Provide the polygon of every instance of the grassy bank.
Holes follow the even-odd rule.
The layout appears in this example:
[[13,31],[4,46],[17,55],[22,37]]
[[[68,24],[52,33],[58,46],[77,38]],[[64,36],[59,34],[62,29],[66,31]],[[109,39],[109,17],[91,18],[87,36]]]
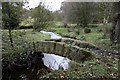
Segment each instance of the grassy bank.
[[[44,34],[40,32],[36,32],[31,29],[23,29],[21,30],[12,30],[12,34],[13,40],[16,39],[20,39],[21,37],[22,40],[29,41],[36,41],[48,39],[50,38],[50,35]],[[9,36],[8,31],[9,30],[2,30],[3,41],[6,39],[4,38],[8,38],[8,34]]]
[[[106,27],[105,26],[101,24],[97,24],[97,27],[90,27],[88,28],[92,30],[91,31],[90,33],[86,33],[84,32],[84,28],[79,28],[78,30],[78,27],[70,26],[68,27],[70,28],[64,28],[63,26],[59,28],[58,27],[54,28],[51,28],[47,30],[49,31],[50,30],[63,36],[67,36],[74,37],[79,40],[86,41],[90,43],[92,43],[96,45],[102,49],[110,50],[114,50],[119,49],[120,45],[120,44],[115,44],[110,41],[109,36],[108,34],[110,33],[105,33],[105,29]],[[109,27],[108,25],[107,27]],[[78,33],[80,34],[77,34]]]
[[109,55],[95,54],[94,53],[94,57],[90,60],[86,61],[82,63],[83,62],[78,62],[72,61],[69,63],[70,65],[68,70],[64,71],[60,69],[61,70],[53,71],[50,73],[41,77],[42,78],[64,78],[72,80],[77,79],[84,78],[82,79],[91,78],[100,78],[98,79],[105,78],[109,78],[107,79],[113,78],[117,78],[118,76],[118,59],[117,57],[119,56],[114,56],[110,54]]
[[9,37],[8,30],[2,30],[2,51],[3,55],[8,56],[14,54],[12,55],[20,54],[26,52],[30,50],[29,48],[29,44],[27,45],[25,45],[29,42],[34,42],[42,40],[49,39],[50,37],[50,35],[44,34],[40,32],[33,32],[33,30],[32,29],[28,29],[26,30],[12,30],[12,37],[13,41],[14,49],[12,49],[9,39]]

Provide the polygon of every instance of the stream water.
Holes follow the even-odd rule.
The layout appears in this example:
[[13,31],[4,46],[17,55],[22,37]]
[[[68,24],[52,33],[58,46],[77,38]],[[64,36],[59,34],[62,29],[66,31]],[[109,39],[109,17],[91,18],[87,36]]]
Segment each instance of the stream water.
[[51,39],[61,39],[62,37],[58,34],[56,34],[52,32],[40,31],[41,33],[45,34],[49,34],[51,37]]
[[70,60],[67,58],[56,55],[52,54],[42,53],[44,54],[44,58],[43,59],[44,65],[45,65],[53,70],[58,70],[61,66],[64,70],[68,69]]
[[[70,59],[60,56],[52,54],[47,53],[43,53],[44,55],[44,56],[43,60],[45,65],[53,70],[57,70],[60,68],[58,67],[62,67],[64,70],[68,69],[69,65]],[[59,39],[63,38],[59,35],[52,32],[40,31],[41,33],[45,34],[49,34],[51,37],[51,39]]]

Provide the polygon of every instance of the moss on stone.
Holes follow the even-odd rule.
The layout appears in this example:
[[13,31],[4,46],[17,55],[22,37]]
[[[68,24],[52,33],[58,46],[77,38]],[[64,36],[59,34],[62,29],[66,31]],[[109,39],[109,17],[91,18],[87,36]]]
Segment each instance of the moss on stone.
[[63,43],[56,43],[56,53],[61,55],[62,54],[62,50],[64,45]]
[[54,44],[55,43],[51,42],[49,44],[50,48],[49,51],[51,54],[54,50]]
[[61,39],[52,39],[56,42],[61,42]]
[[85,50],[81,50],[83,56],[84,56],[81,60],[83,61],[91,59],[93,57],[92,52]]
[[69,55],[71,51],[70,50],[70,46],[68,45],[64,45],[64,56],[68,57],[69,59]]
[[69,44],[70,45],[61,42],[47,41],[39,41],[41,42],[37,42],[36,46],[36,50],[43,52],[49,53],[53,53],[59,55],[67,57],[70,59],[77,61],[80,61],[85,58],[85,60],[91,58],[92,54],[92,53],[86,50],[82,49],[77,46],[72,46]]
[[83,55],[86,55],[84,56],[88,57],[92,56],[91,52],[90,52],[86,50],[81,50]]
[[47,39],[44,41],[53,41],[58,42],[62,42],[62,39]]

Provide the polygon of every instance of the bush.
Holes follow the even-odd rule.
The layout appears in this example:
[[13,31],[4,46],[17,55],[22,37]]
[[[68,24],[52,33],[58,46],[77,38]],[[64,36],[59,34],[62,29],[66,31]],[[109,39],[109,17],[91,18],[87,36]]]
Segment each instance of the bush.
[[29,26],[20,26],[20,29],[32,29],[34,27],[31,25]]
[[73,28],[68,28],[68,32],[73,32]]
[[103,30],[101,29],[96,30],[99,32],[103,32]]
[[95,28],[99,26],[99,24],[88,24],[88,27],[93,28]]
[[91,31],[91,29],[87,28],[85,28],[84,31],[84,33],[90,33]]
[[86,40],[85,36],[81,36],[80,39],[82,41],[86,41]]

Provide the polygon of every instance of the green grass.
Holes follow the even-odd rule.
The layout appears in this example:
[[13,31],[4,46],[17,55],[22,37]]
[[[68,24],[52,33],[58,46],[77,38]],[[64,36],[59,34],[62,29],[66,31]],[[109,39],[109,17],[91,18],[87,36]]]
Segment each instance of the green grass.
[[[50,35],[41,33],[42,32],[33,32],[33,30],[31,29],[23,29],[19,30],[13,30],[12,33],[13,41],[15,37],[16,38],[20,38],[24,39],[24,40],[29,42],[30,41],[34,41],[35,42],[36,41],[48,39],[50,38]],[[4,36],[8,37],[8,33],[8,30],[4,30],[1,32],[3,32],[3,37]],[[7,35],[4,35],[5,34],[7,34]]]
[[67,31],[68,33],[67,28],[56,28],[55,31],[56,29],[56,33],[67,33]]
[[99,40],[99,39],[103,37],[104,33],[96,32],[92,32],[94,33],[81,34],[77,36],[78,39],[82,37],[83,36],[84,36],[86,41],[89,42],[94,43]]
[[63,26],[63,23],[61,22],[55,22],[57,28],[57,26]]
[[[110,24],[106,26],[105,26],[102,24],[94,24],[98,26],[99,27],[92,27],[94,28],[90,27],[89,28],[91,29],[91,33],[84,33],[84,29],[82,28],[81,27],[78,31],[78,28],[71,28],[73,27],[69,28],[60,27],[62,28],[54,27],[53,28],[52,26],[51,31],[59,34],[62,36],[70,36],[71,38],[71,36],[75,37],[80,40],[90,42],[88,43],[92,43],[99,47],[103,49],[110,50],[114,50],[118,48],[119,48],[120,44],[118,46],[116,43],[116,45],[111,42],[107,33],[107,37],[104,32],[99,32],[99,30],[103,30],[107,27],[111,27],[111,25]],[[75,32],[78,32],[79,31],[79,35]]]
[[30,18],[28,18],[26,19],[19,24],[22,26],[28,26],[33,25],[34,21],[34,19]]
[[[71,36],[69,37],[73,36],[80,40],[86,41],[90,43],[92,43],[103,49],[107,49],[107,50],[111,49],[111,50],[116,48],[117,46],[118,45],[113,45],[109,38],[109,36],[106,36],[104,32],[99,32],[99,30],[103,30],[107,27],[111,27],[111,24],[109,24],[106,26],[102,24],[88,24],[91,25],[95,25],[98,27],[88,27],[91,29],[91,33],[84,33],[84,29],[82,28],[81,28],[78,30],[77,26],[76,28],[71,27],[69,28],[63,28],[65,27],[61,28],[59,28],[55,27],[57,28],[52,28],[53,32],[57,33],[63,36]],[[79,30],[79,35],[75,32],[78,32]],[[70,33],[69,31],[70,29]]]
[[[99,32],[95,32],[96,28],[92,28],[91,27],[92,31],[93,32],[85,34],[83,30],[84,29],[80,29],[79,33],[80,31],[80,34],[78,36],[76,33],[77,39],[79,39],[84,36],[86,41],[93,43],[97,41],[101,38],[102,40],[102,38],[104,34],[105,33]],[[72,35],[71,32],[68,32],[68,28],[52,28],[51,29],[55,31],[53,32],[63,35],[69,34],[67,35]],[[73,29],[73,31],[77,31],[77,29]]]
[[98,78],[102,77],[111,78],[117,78],[118,74],[118,58],[111,55],[106,55],[94,54],[93,52],[94,57],[90,60],[88,60],[82,63],[83,62],[78,62],[72,61],[69,63],[70,65],[68,69],[69,70],[63,71],[61,70],[53,71],[50,73],[46,75],[42,76],[42,78],[69,78],[71,80],[74,78],[79,78],[77,79],[82,78]]
[[[70,72],[76,68],[80,68],[75,72],[79,71],[78,72],[80,71],[81,72],[81,76],[85,77],[89,76],[87,77],[100,77],[101,76],[112,77],[114,76],[110,74],[115,73],[119,74],[118,73],[118,58],[111,55],[104,55],[94,54],[95,56],[92,60],[84,62],[85,63],[80,63],[72,62],[70,68]],[[87,73],[89,73],[87,74],[86,75],[86,76],[82,74]],[[71,67],[75,65],[76,65],[76,67]],[[88,74],[91,73],[92,75]]]
[[25,57],[25,52],[31,52],[29,51],[33,50],[32,44],[29,44],[29,42],[34,42],[43,40],[51,38],[50,37],[50,35],[46,35],[41,33],[42,32],[33,32],[33,30],[31,29],[27,29],[25,30],[12,30],[12,36],[14,48],[12,48],[10,43],[9,38],[8,30],[2,30],[2,54],[3,58],[8,59],[9,59],[13,60],[15,56],[20,55]]
[[68,32],[68,28],[51,28],[52,31],[53,29],[55,33],[62,34],[67,34]]
[[[50,37],[50,35],[43,34],[40,32],[33,32],[33,30],[32,29],[28,29],[26,30],[12,30],[12,35],[13,43],[15,47],[15,51],[16,50],[20,51],[18,50],[22,51],[23,47],[21,46],[28,46],[24,43],[29,42],[34,42],[43,40],[51,38]],[[2,44],[3,52],[8,53],[13,53],[9,51],[14,51],[12,50],[11,49],[11,45],[10,44],[8,30],[2,30]]]
[[47,39],[50,39],[50,35],[45,34],[38,32],[33,32],[29,34],[27,34],[23,36],[25,40],[34,42]]

